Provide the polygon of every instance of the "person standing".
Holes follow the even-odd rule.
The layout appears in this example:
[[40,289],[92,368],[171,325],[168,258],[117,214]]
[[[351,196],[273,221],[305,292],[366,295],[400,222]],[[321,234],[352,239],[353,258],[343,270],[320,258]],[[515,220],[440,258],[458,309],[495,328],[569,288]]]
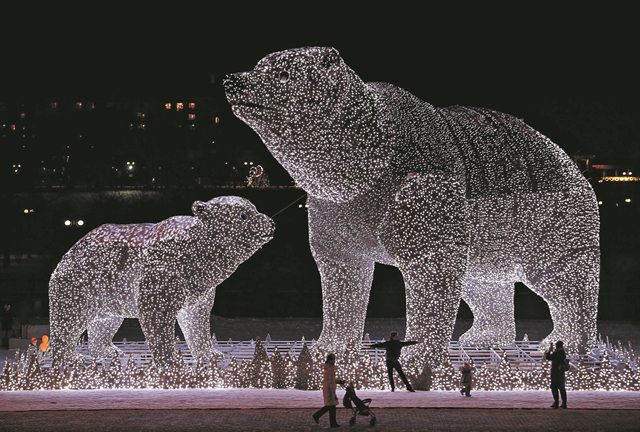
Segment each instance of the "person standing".
[[417,341],[408,341],[400,342],[399,337],[397,332],[394,331],[390,333],[390,340],[388,341],[371,345],[371,348],[384,348],[386,351],[386,363],[389,380],[392,392],[395,391],[395,385],[393,377],[393,371],[395,369],[409,392],[415,392],[403,372],[399,360],[401,349],[405,346],[414,345],[418,343]]
[[461,374],[462,372],[461,383],[462,388],[460,391],[461,394],[467,397],[470,397],[471,384],[472,382],[471,378],[471,374],[472,368],[468,362],[464,362],[463,366],[460,368]]
[[[545,356],[546,359],[552,361],[550,377],[551,379],[551,383],[550,387],[553,395],[554,403],[549,407],[556,409],[560,408],[565,409],[567,408],[567,398],[565,386],[565,371],[563,367],[566,359],[566,353],[563,347],[563,341],[558,341],[555,345],[555,351],[553,351],[553,345],[551,345]],[[559,392],[562,399],[562,405],[559,406]]]
[[344,380],[336,380],[336,376],[335,355],[332,353],[327,356],[324,366],[323,381],[323,389],[324,405],[325,406],[312,415],[313,419],[316,423],[319,423],[319,418],[328,411],[330,418],[330,427],[339,427],[336,418],[336,407],[338,404],[338,399],[336,393],[337,384],[344,384]]

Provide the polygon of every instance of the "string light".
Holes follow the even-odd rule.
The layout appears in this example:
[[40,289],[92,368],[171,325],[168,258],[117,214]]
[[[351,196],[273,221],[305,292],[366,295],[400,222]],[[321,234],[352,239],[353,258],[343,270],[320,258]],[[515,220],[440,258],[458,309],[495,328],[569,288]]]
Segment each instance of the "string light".
[[[183,359],[175,354],[175,323],[177,319],[193,357],[207,359],[222,355],[213,345],[210,333],[210,315],[214,302],[216,286],[232,274],[237,267],[273,237],[275,225],[269,217],[258,212],[252,203],[241,197],[223,196],[205,202],[197,201],[192,204],[193,216],[176,216],[156,224],[104,225],[95,229],[80,240],[64,255],[51,277],[49,286],[51,341],[54,359],[60,363],[84,363],[84,357],[76,351],[75,345],[84,331],[88,330],[90,354],[94,357],[108,357],[122,354],[111,341],[125,317],[138,318],[154,359],[153,368],[175,370],[174,363]],[[149,376],[152,385],[160,385],[150,369]]]
[[361,341],[375,262],[399,267],[406,285],[407,339],[424,341],[403,351],[403,357],[438,368],[445,356],[461,297],[474,313],[474,326],[459,339],[460,345],[490,347],[512,344],[515,338],[514,282],[522,282],[548,302],[554,325],[553,332],[543,340],[543,347],[562,339],[568,353],[586,353],[595,344],[597,304],[599,285],[599,213],[593,190],[572,160],[558,146],[519,119],[492,110],[458,106],[437,109],[400,88],[384,83],[364,83],[333,48],[308,47],[273,53],[260,60],[253,71],[228,75],[223,84],[234,114],[250,126],[295,181],[308,192],[310,246],[321,276],[323,300],[323,329],[315,349],[323,353],[344,351],[351,341]]
[[[115,354],[108,364],[102,364],[95,359],[87,367],[79,364],[60,366],[54,362],[47,368],[41,368],[38,357],[16,356],[13,362],[6,361],[0,375],[0,391],[80,389],[138,389],[237,388],[294,388],[304,390],[316,390],[321,388],[323,358],[314,355],[305,343],[297,358],[285,354],[284,359],[276,346],[269,358],[265,346],[256,338],[253,359],[244,361],[232,357],[227,368],[221,368],[214,357],[207,368],[201,357],[193,368],[181,359],[173,363],[171,369],[157,370],[152,359],[145,368],[138,366],[133,355],[128,358],[126,368],[122,367],[120,358]],[[544,359],[538,367],[523,369],[515,367],[504,352],[496,366],[485,361],[472,375],[474,390],[495,391],[548,390],[551,361]],[[640,374],[631,360],[622,361],[618,357],[618,367],[614,368],[605,350],[599,362],[601,366],[588,368],[581,357],[566,374],[566,386],[568,390],[640,391]],[[337,356],[338,376],[348,382],[353,382],[357,389],[374,390],[389,390],[389,385],[386,376],[386,364],[382,357],[375,365],[368,352],[358,353],[351,344],[342,355]],[[448,354],[446,354],[441,368],[432,370],[427,362],[420,370],[409,363],[405,369],[408,379],[417,390],[459,391],[460,372],[456,371]],[[401,389],[403,384],[399,379],[395,386]]]

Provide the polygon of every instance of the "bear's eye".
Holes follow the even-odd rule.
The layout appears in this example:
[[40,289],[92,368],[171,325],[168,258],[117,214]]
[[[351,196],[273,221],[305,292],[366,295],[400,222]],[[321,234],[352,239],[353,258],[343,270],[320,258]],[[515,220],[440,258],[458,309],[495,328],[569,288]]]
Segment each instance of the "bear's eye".
[[205,206],[203,205],[198,205],[196,208],[197,211],[199,212],[203,212],[205,210]]
[[290,75],[288,71],[283,71],[285,70],[281,71],[279,76],[280,82],[285,83],[289,81],[290,77]]
[[240,214],[241,218],[244,220],[248,219],[248,215],[247,214],[243,212],[243,213]]

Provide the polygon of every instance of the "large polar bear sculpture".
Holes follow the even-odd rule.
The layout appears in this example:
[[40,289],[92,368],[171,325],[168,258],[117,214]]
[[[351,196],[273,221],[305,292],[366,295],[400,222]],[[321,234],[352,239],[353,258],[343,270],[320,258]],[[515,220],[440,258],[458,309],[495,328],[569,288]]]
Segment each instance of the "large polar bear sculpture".
[[75,349],[81,334],[87,329],[91,355],[95,357],[111,356],[116,349],[111,340],[125,317],[138,318],[156,365],[161,368],[169,367],[175,359],[175,323],[177,319],[193,356],[207,359],[222,354],[213,347],[210,334],[210,315],[214,302],[216,286],[232,274],[236,268],[273,237],[275,225],[269,217],[258,212],[252,203],[241,197],[223,196],[205,202],[197,201],[192,204],[193,216],[175,216],[156,224],[103,225],[88,233],[66,253],[51,276],[49,285],[51,344],[55,358],[64,363],[72,363],[85,360]]
[[407,349],[407,356],[438,366],[450,340],[461,297],[466,300],[474,315],[473,327],[460,338],[461,344],[491,346],[510,344],[515,340],[514,282],[521,281],[547,301],[555,327],[544,342],[563,340],[570,351],[585,351],[595,342],[599,273],[599,214],[593,190],[571,159],[557,145],[518,119],[492,110],[459,106],[438,109],[400,88],[384,83],[364,83],[345,63],[334,48],[310,47],[273,53],[260,60],[254,70],[228,75],[223,84],[234,114],[250,126],[297,183],[308,192],[310,245],[321,275],[323,299],[323,328],[317,347],[326,350],[341,350],[350,340],[361,341],[375,262],[399,267],[406,286],[407,338],[426,342]]

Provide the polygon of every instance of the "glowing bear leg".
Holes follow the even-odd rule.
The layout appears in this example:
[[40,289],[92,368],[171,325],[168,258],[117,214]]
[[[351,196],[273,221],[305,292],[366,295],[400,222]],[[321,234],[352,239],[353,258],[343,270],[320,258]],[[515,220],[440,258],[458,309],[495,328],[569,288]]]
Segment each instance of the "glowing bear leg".
[[92,357],[99,358],[111,357],[114,352],[122,353],[112,342],[115,334],[120,327],[124,319],[123,317],[111,316],[101,316],[91,320],[88,325],[88,339],[89,349]]
[[439,367],[450,341],[461,296],[464,279],[466,273],[469,236],[464,189],[460,183],[440,173],[432,173],[426,175],[414,176],[405,183],[397,194],[381,237],[402,273],[405,284],[407,311],[407,322],[406,339],[423,341],[419,344],[403,349],[403,357],[422,365],[427,362],[434,368]]
[[459,343],[464,346],[487,347],[493,347],[509,345],[514,342],[516,334],[514,311],[514,282],[508,282],[472,280],[466,279],[462,297],[469,306],[474,316],[473,325],[467,332],[460,336]]
[[215,293],[215,288],[210,290],[205,296],[193,305],[182,309],[178,315],[178,322],[191,352],[194,357],[209,360],[213,357],[220,357],[224,354],[213,347],[210,331],[210,315],[214,303]]
[[[599,262],[599,252],[593,249],[576,252],[566,257],[565,262],[555,263],[549,266],[555,271],[540,273],[529,281],[528,286],[548,303],[554,326],[553,332],[541,341],[541,349],[547,349],[550,344],[563,340],[566,352],[586,354],[595,346],[597,332],[597,308],[598,300],[599,268],[592,263]],[[528,271],[533,274],[533,269]]]
[[87,327],[88,318],[87,314],[89,308],[81,287],[75,285],[73,279],[62,272],[54,272],[49,285],[50,295],[49,303],[50,311],[50,339],[49,343],[55,360],[60,364],[84,363],[85,358],[77,352],[76,348],[82,334]]
[[363,263],[359,265],[349,264],[315,256],[321,277],[323,301],[323,329],[314,350],[325,354],[330,352],[342,354],[350,341],[355,341],[359,345],[362,339],[374,268],[374,262]]

